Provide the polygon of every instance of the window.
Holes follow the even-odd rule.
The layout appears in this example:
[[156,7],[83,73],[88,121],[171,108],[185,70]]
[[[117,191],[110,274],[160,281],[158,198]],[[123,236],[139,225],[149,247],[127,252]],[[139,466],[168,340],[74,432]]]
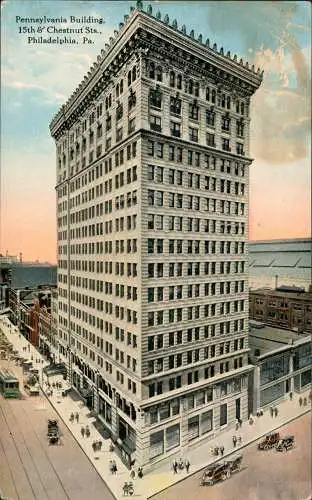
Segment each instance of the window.
[[198,129],[190,127],[189,130],[189,140],[196,142],[198,142]]
[[215,147],[216,146],[215,143],[215,135],[210,133],[207,133],[206,136],[206,141],[207,145],[211,147]]
[[158,90],[151,89],[149,95],[149,100],[150,106],[155,107],[153,108],[161,109],[162,101],[162,95],[160,91]]
[[211,110],[206,110],[206,125],[209,127],[214,127],[215,125],[215,112]]
[[230,146],[230,140],[226,138],[222,138],[222,149],[225,151],[231,151]]
[[156,116],[151,115],[150,118],[150,126],[151,130],[160,131],[161,131],[161,118]]
[[230,130],[230,118],[226,116],[222,116],[222,131],[226,131],[229,132]]
[[195,120],[198,121],[199,117],[199,107],[195,104],[189,104],[189,119]]
[[170,113],[172,114],[181,115],[181,99],[175,98],[176,97],[171,97],[170,100]]
[[243,146],[243,144],[241,143],[236,143],[236,153],[239,155],[244,155]]
[[171,135],[175,137],[180,137],[181,135],[181,125],[180,123],[170,122],[170,127]]

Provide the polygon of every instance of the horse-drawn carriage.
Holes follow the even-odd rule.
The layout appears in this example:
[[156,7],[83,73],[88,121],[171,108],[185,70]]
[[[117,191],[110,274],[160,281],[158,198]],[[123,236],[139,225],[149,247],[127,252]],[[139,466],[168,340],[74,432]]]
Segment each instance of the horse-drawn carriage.
[[48,430],[47,435],[49,442],[49,444],[58,444],[60,440],[60,433],[58,424],[56,420],[51,420],[50,418],[48,421]]

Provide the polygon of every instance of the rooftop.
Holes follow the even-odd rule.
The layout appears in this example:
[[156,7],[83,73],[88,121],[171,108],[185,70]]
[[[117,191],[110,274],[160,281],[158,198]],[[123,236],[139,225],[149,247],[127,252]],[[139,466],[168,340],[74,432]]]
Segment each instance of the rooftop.
[[294,287],[281,287],[277,289],[261,288],[255,290],[251,290],[250,293],[252,295],[268,295],[276,297],[283,297],[288,296],[286,297],[292,298],[312,301],[312,292],[305,292],[302,288]]
[[260,357],[269,353],[273,353],[284,348],[288,348],[294,345],[299,345],[307,342],[311,343],[311,334],[299,334],[293,331],[271,327],[257,321],[251,320],[249,322],[249,345],[252,351],[253,356],[255,349],[259,349],[260,353]]

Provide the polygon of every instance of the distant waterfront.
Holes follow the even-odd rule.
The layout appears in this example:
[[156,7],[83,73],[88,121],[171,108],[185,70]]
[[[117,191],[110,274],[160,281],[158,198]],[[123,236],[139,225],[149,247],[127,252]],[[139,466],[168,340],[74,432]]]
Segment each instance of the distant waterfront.
[[48,265],[46,266],[40,265],[15,264],[11,265],[12,273],[12,282],[11,284],[12,288],[17,288],[34,287],[40,285],[56,285],[57,277],[57,266]]

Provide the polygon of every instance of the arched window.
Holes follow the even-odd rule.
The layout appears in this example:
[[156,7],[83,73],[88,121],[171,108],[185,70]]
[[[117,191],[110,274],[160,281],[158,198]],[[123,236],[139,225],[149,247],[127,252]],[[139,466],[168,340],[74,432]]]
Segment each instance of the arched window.
[[172,71],[170,71],[170,85],[171,87],[175,87],[175,73]]
[[161,82],[162,80],[162,67],[160,66],[158,66],[156,72],[156,80]]
[[155,64],[152,62],[150,62],[149,69],[149,78],[155,79]]
[[216,91],[213,89],[211,93],[211,102],[214,103],[216,102]]
[[179,73],[177,76],[177,87],[178,89],[182,89],[182,77]]
[[197,82],[195,82],[194,87],[194,94],[197,98],[199,95],[199,83]]

